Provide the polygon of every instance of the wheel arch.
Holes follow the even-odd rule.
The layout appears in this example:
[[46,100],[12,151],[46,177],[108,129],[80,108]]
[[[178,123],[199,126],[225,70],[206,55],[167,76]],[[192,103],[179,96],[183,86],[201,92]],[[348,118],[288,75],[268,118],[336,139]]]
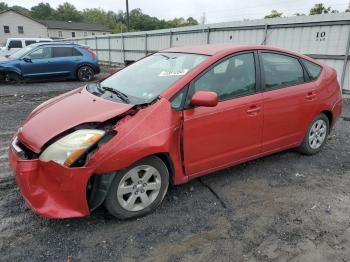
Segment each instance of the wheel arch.
[[[115,172],[106,173],[102,174],[93,174],[89,179],[86,190],[87,198],[88,203],[90,211],[94,210],[101,205],[104,201],[107,195],[112,182],[118,171],[117,169]],[[174,164],[169,153],[165,152],[160,152],[145,156],[133,162],[130,166],[137,162],[150,157],[154,156],[160,159],[165,165],[169,173],[169,183],[174,184],[174,179],[175,173]]]
[[333,125],[333,113],[329,110],[324,110],[319,113],[321,113],[325,114],[329,121],[329,124],[331,128]]

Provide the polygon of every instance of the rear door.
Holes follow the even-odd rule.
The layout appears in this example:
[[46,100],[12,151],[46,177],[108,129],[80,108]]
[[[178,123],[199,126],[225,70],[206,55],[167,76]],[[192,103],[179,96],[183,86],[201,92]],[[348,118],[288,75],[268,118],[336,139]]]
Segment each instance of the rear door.
[[52,58],[52,51],[51,47],[38,47],[29,53],[26,57],[30,58],[30,61],[26,61],[22,59],[20,64],[22,73],[24,77],[35,78],[44,78],[50,76],[54,70],[55,69],[51,66],[50,61]]
[[262,95],[257,89],[257,85],[258,79],[255,67],[255,57],[254,52],[247,52],[234,55],[219,62],[194,81],[190,86],[190,94],[200,90],[214,91],[218,94],[219,102],[217,106],[213,107],[199,107],[189,108],[184,110],[183,134],[184,158],[186,172],[189,176],[193,177],[219,169],[250,158],[260,153],[262,136]]
[[317,95],[316,85],[310,80],[298,57],[278,52],[260,51],[259,56],[262,74],[264,114],[263,141],[262,148],[263,152],[271,152],[298,145],[303,138],[308,122],[313,118]]
[[68,47],[63,46],[59,47],[53,47],[53,58],[51,59],[51,63],[52,63],[55,69],[57,75],[61,77],[68,77],[66,76],[74,75],[78,64],[82,59],[82,54],[74,48],[72,47]]

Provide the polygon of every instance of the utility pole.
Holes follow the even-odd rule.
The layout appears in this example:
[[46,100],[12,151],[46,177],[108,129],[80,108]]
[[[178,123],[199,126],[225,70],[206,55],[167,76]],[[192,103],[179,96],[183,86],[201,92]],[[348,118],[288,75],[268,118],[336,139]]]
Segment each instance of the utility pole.
[[126,0],[126,11],[127,25],[127,32],[129,32],[129,25],[130,27],[129,18],[129,7],[128,0]]

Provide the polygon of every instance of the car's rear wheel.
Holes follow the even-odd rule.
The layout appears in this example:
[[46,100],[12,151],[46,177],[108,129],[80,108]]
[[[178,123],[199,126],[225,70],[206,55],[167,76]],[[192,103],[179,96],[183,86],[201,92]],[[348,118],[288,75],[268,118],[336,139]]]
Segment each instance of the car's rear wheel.
[[92,67],[87,65],[84,65],[79,68],[77,72],[77,76],[78,80],[83,81],[81,82],[86,82],[91,81],[94,77],[94,71]]
[[318,153],[324,146],[326,142],[328,134],[329,134],[329,128],[330,126],[328,118],[325,114],[321,113],[315,118],[314,119],[309,126],[307,132],[301,145],[299,146],[298,151],[304,154],[308,155],[312,155]]
[[153,156],[139,161],[124,171],[118,172],[111,185],[104,204],[107,209],[111,214],[120,219],[133,218],[145,215],[157,208],[162,201],[167,191],[169,182],[169,173],[167,168],[163,161],[157,157]]

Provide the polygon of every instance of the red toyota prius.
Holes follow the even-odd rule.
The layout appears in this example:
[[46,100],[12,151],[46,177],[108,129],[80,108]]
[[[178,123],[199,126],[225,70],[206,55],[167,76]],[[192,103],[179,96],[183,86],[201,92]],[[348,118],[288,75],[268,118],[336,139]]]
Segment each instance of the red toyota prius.
[[85,216],[102,204],[115,216],[122,219],[140,216],[152,211],[162,202],[170,183],[177,185],[214,171],[290,148],[294,148],[306,155],[318,153],[327,141],[327,136],[342,112],[342,97],[335,70],[306,56],[282,49],[262,46],[202,45],[170,48],[149,56],[125,68],[100,82],[90,84],[54,98],[38,106],[28,117],[14,136],[9,149],[9,161],[24,199],[35,212],[43,216],[53,218],[64,218]]

